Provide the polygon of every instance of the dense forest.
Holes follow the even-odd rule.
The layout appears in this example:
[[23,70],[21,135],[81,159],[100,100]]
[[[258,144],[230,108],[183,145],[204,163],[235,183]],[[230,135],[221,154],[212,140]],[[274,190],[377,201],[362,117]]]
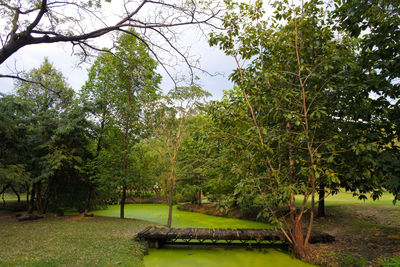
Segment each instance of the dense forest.
[[[156,70],[159,63],[133,27],[119,33],[112,50],[100,52],[91,66],[87,80],[79,92],[72,90],[62,73],[46,58],[39,67],[26,72],[15,81],[14,93],[0,96],[0,193],[16,194],[19,201],[26,200],[27,214],[76,210],[85,214],[111,204],[120,204],[120,217],[124,219],[124,204],[140,200],[155,203],[167,203],[170,207],[167,225],[171,226],[173,204],[180,202],[202,203],[202,198],[215,203],[221,211],[227,212],[233,207],[245,212],[256,212],[260,220],[267,221],[283,231],[297,257],[305,258],[314,216],[324,216],[324,199],[343,188],[362,199],[368,198],[379,199],[383,192],[392,192],[394,201],[400,200],[399,89],[400,69],[400,2],[381,0],[323,1],[311,0],[299,5],[280,0],[273,4],[274,14],[267,18],[261,1],[250,4],[225,1],[225,12],[222,18],[223,30],[215,30],[209,34],[209,43],[235,59],[237,66],[228,78],[235,84],[220,100],[206,101],[210,94],[202,89],[200,80],[188,77],[185,86],[177,86],[168,92],[160,86],[161,77]],[[306,233],[302,232],[304,216],[310,217]]]

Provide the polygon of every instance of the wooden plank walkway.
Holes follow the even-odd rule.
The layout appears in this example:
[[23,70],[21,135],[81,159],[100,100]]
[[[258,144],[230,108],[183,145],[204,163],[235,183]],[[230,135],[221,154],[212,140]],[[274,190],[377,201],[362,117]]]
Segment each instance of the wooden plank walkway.
[[[137,234],[136,239],[145,242],[147,247],[154,248],[158,248],[165,244],[180,244],[184,243],[188,245],[197,244],[202,244],[206,245],[222,243],[235,245],[236,246],[241,244],[247,246],[265,244],[286,244],[286,238],[280,230],[268,229],[220,229],[198,228],[166,228],[148,227]],[[326,242],[330,242],[334,240],[333,236],[324,233],[313,231],[310,239],[310,243]]]

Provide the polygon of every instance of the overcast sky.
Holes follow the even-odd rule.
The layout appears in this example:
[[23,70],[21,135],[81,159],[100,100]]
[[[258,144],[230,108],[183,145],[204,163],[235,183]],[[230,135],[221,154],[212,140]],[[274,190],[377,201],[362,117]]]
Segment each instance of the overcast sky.
[[[87,72],[90,65],[88,64],[77,65],[80,59],[72,54],[72,48],[70,44],[48,44],[32,45],[24,47],[19,50],[11,57],[6,60],[0,67],[0,73],[5,74],[16,71],[28,71],[33,68],[38,68],[46,56],[54,67],[62,72],[73,89],[78,92],[87,79]],[[228,81],[228,77],[235,66],[234,60],[226,56],[216,48],[209,47],[206,40],[195,30],[187,30],[179,34],[180,42],[181,46],[191,47],[190,54],[200,59],[201,68],[211,73],[219,73],[221,74],[213,77],[199,72],[197,74],[200,78],[199,82],[202,88],[212,93],[214,99],[218,99],[222,98],[223,90],[232,89],[232,83]],[[165,93],[173,88],[173,83],[160,66],[158,70],[163,77],[161,88]],[[0,78],[0,92],[5,93],[11,93],[13,90],[13,81],[9,79]],[[188,75],[188,67],[183,63],[178,65],[176,69],[169,69],[170,73],[174,75],[177,73]],[[110,36],[106,37],[100,37],[100,42],[109,43]]]

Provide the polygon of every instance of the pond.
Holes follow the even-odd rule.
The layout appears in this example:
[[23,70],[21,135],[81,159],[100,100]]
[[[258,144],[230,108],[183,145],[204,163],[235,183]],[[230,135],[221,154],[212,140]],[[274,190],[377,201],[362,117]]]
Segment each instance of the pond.
[[[264,266],[280,266],[284,267],[289,266],[313,266],[292,258],[286,252],[276,248],[251,249],[241,248],[172,248],[168,249],[151,249],[149,255],[144,257],[145,267],[163,267],[172,266],[176,267],[205,266],[210,267],[214,266],[223,267],[242,267],[249,266],[253,267]],[[218,228],[272,228],[268,225],[263,223],[245,220],[226,218],[190,212],[179,211],[175,206],[173,212],[172,227],[179,227]],[[165,225],[167,221],[168,206],[159,204],[130,204],[125,206],[125,216],[128,218],[135,218]],[[95,215],[119,217],[119,206],[113,205],[104,210],[95,211]]]

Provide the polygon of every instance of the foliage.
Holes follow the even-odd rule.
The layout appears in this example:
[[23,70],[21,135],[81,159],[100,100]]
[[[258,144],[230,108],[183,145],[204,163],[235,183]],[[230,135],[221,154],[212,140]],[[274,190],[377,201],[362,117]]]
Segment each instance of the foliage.
[[395,257],[391,258],[388,258],[380,259],[379,262],[380,265],[386,267],[392,266],[396,266],[400,265],[400,257]]
[[163,183],[165,186],[165,190],[169,207],[169,213],[167,226],[171,228],[172,218],[172,211],[174,196],[174,192],[177,180],[177,177],[184,175],[185,166],[180,170],[178,164],[181,160],[179,157],[183,141],[188,133],[185,128],[185,124],[187,117],[196,113],[206,97],[211,95],[195,84],[184,87],[177,87],[169,91],[164,100],[160,102],[155,111],[154,122],[158,125],[154,127],[154,131],[162,147],[158,150],[164,169],[163,173],[167,174]]
[[373,156],[379,161],[370,168],[371,173],[383,177],[381,183],[387,189],[395,195],[395,201],[400,199],[399,190],[400,177],[399,168],[399,158],[400,152],[398,144],[399,114],[399,106],[400,86],[399,82],[400,74],[399,70],[400,58],[400,33],[399,22],[400,5],[399,1],[384,1],[353,0],[351,1],[335,1],[335,14],[341,28],[354,36],[359,38],[360,50],[357,63],[368,76],[367,92],[372,94],[372,97],[376,99],[376,104],[372,107],[375,111],[372,118],[380,122],[376,127],[380,138],[379,143],[379,153]]
[[[59,71],[55,70],[46,58],[40,67],[24,74],[27,79],[40,82],[43,86],[33,83],[16,82],[16,96],[6,96],[1,99],[3,112],[1,124],[3,138],[1,160],[7,171],[5,176],[12,179],[12,184],[19,183],[19,189],[31,194],[31,199],[29,211],[33,211],[33,202],[36,198],[39,211],[45,213],[47,208],[56,209],[60,207],[81,207],[82,195],[82,178],[85,174],[84,166],[91,155],[88,148],[91,137],[89,133],[90,124],[86,119],[85,111],[73,103],[73,91],[68,86],[63,76]],[[6,183],[3,179],[2,184]]]
[[[238,177],[233,194],[242,207],[262,208],[260,215],[267,217],[284,231],[299,257],[305,257],[309,233],[303,238],[301,233],[296,234],[296,226],[306,212],[305,205],[310,196],[311,202],[309,232],[312,226],[314,201],[317,190],[324,193],[325,187],[334,188],[340,185],[354,191],[358,189],[363,193],[373,190],[374,198],[381,194],[380,185],[383,175],[373,171],[379,164],[376,156],[380,150],[379,142],[383,141],[381,129],[388,124],[385,116],[387,100],[369,98],[371,82],[376,81],[357,64],[358,44],[356,40],[342,33],[337,37],[331,13],[326,11],[321,1],[307,1],[302,6],[289,5],[286,1],[274,3],[275,12],[270,21],[263,20],[262,1],[256,1],[255,5],[239,4],[228,1],[229,10],[224,19],[225,32],[212,35],[210,44],[217,46],[237,61],[237,68],[230,77],[237,87],[226,95],[222,101],[214,103],[210,110],[214,121],[225,135],[221,140],[237,152],[232,160],[230,172]],[[294,198],[300,194],[305,196],[301,206],[297,211]],[[291,212],[285,217],[281,217],[281,207],[286,207]]]
[[15,96],[2,96],[0,99],[0,139],[2,140],[0,144],[0,185],[4,186],[11,185],[19,191],[23,190],[29,183],[29,174],[26,170],[26,158],[24,157],[27,140],[24,138],[28,131],[26,124],[27,122],[25,117],[24,119],[24,114],[27,110],[27,105],[20,101]]
[[104,185],[110,187],[114,190],[121,190],[121,215],[122,219],[127,188],[137,189],[145,183],[142,179],[137,164],[138,155],[131,152],[138,152],[133,149],[136,144],[148,134],[146,123],[152,103],[158,98],[158,85],[160,81],[160,75],[155,73],[157,63],[149,55],[146,46],[131,34],[125,33],[118,37],[114,53],[102,53],[91,68],[88,80],[83,89],[82,101],[92,108],[92,113],[100,122],[97,128],[97,161],[100,165],[94,164],[91,172],[95,175],[90,178],[90,183],[97,179]]

